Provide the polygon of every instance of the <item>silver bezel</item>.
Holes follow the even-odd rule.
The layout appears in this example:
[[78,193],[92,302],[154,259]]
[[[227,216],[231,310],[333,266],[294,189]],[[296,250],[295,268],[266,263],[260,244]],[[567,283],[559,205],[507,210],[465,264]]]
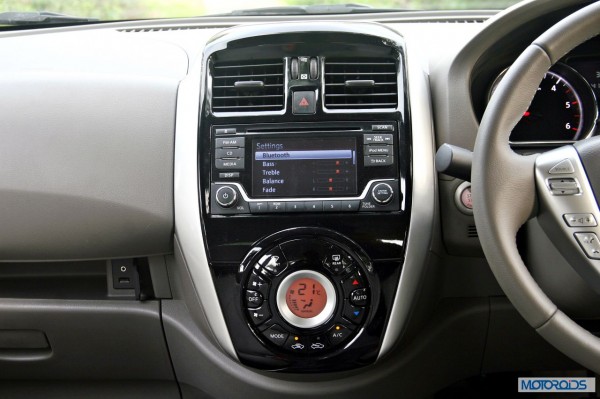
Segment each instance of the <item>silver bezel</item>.
[[[337,297],[334,286],[327,277],[320,273],[309,270],[300,270],[289,275],[282,281],[277,290],[276,301],[279,312],[286,322],[294,326],[300,328],[313,328],[324,324],[331,318],[334,312],[337,301]],[[294,281],[301,278],[310,278],[319,282],[325,289],[327,297],[327,301],[323,310],[317,316],[310,318],[302,318],[293,314],[287,305],[286,298],[286,293]]]

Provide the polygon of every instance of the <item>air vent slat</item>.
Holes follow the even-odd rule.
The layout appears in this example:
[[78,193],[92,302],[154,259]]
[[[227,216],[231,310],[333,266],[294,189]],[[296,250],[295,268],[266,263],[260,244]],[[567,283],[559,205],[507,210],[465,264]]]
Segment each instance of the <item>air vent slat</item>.
[[285,79],[285,64],[282,59],[276,60],[252,60],[233,62],[214,62],[211,69],[212,87],[211,107],[214,112],[251,112],[280,111],[284,109],[285,99],[284,95]]
[[324,67],[324,96],[325,108],[333,110],[341,110],[346,109],[354,111],[360,110],[383,109],[394,110],[398,104],[397,69],[396,59],[386,58],[342,59],[335,59],[326,59]]

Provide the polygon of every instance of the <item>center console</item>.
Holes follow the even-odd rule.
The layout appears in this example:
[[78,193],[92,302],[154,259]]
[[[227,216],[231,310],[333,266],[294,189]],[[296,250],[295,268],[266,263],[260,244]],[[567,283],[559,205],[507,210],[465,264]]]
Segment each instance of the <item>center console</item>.
[[369,365],[378,358],[389,323],[405,256],[411,212],[411,136],[405,80],[404,50],[401,38],[383,39],[368,32],[314,30],[302,31],[298,26],[276,25],[271,27],[234,29],[210,42],[204,54],[206,92],[202,96],[198,134],[199,199],[204,236],[207,258],[220,307],[237,358],[246,365],[269,370],[293,372],[336,371]]

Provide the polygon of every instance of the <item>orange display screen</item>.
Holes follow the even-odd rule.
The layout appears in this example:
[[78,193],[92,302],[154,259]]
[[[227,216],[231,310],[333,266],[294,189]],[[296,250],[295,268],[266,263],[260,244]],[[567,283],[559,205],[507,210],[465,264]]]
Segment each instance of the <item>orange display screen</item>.
[[311,278],[301,278],[296,280],[291,284],[286,293],[286,302],[288,307],[293,314],[302,318],[311,318],[320,314],[326,306],[327,300],[327,294],[323,285],[316,280]]

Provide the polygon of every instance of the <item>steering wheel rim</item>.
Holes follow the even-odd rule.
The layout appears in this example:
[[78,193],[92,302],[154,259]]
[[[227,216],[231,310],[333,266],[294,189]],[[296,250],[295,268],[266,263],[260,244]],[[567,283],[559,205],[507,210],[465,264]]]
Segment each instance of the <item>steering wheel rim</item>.
[[600,1],[583,8],[559,22],[534,41],[518,58],[508,71],[496,89],[487,107],[480,125],[474,150],[472,173],[473,210],[480,240],[486,257],[497,280],[511,302],[528,323],[553,346],[574,360],[595,372],[600,374],[600,339],[583,328],[561,311],[542,290],[530,274],[517,249],[516,236],[519,229],[533,215],[536,204],[535,167],[536,155],[522,156],[513,152],[509,145],[509,135],[529,106],[543,77],[549,68],[573,48],[600,33]]

